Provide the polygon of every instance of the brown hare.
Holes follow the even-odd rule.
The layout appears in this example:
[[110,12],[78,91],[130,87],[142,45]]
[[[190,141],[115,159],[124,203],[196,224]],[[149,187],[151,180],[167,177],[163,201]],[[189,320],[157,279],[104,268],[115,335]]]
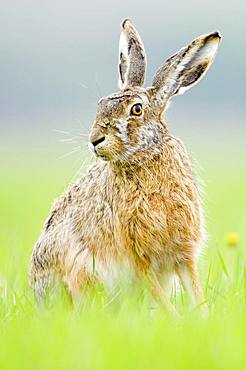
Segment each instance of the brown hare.
[[205,239],[204,223],[197,183],[185,148],[182,142],[170,134],[164,116],[170,97],[184,92],[199,81],[213,62],[221,38],[218,32],[202,35],[172,56],[158,69],[153,79],[152,86],[144,88],[146,65],[146,56],[142,40],[130,20],[126,19],[122,24],[119,52],[119,85],[120,91],[99,100],[96,117],[91,130],[89,145],[99,160],[81,179],[71,184],[62,196],[56,201],[44,226],[42,233],[33,250],[30,268],[30,281],[38,300],[45,299],[46,293],[55,277],[61,278],[73,298],[81,294],[84,289],[96,281],[102,282],[106,286],[117,280],[120,272],[125,269],[133,279],[142,279],[147,283],[154,298],[167,312],[176,313],[175,308],[171,303],[167,288],[171,276],[176,274],[197,305],[205,301],[197,270],[197,258]]

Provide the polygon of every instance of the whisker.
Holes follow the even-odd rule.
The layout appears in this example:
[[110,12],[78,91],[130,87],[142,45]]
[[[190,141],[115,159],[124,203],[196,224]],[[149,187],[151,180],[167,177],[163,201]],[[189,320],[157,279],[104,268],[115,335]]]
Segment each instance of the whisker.
[[59,138],[59,142],[74,142],[78,141],[78,138],[76,137],[72,137],[74,138],[60,139]]
[[77,83],[82,87],[86,89],[89,89],[87,88],[89,87],[84,84],[80,82]]
[[82,163],[73,175],[70,180],[70,182],[72,182],[76,180],[78,180],[76,179],[80,176],[80,172],[82,168],[84,165],[84,160]]
[[66,131],[55,129],[54,129],[51,131],[58,133],[66,135],[71,135],[71,133]]
[[89,156],[85,158],[82,162],[80,166],[71,179],[71,181],[74,181],[79,175],[80,177],[80,174],[82,167],[86,166],[91,162],[92,156]]
[[71,151],[72,152],[66,153],[58,158],[60,160],[65,158],[81,150],[81,147],[79,146],[75,148]]

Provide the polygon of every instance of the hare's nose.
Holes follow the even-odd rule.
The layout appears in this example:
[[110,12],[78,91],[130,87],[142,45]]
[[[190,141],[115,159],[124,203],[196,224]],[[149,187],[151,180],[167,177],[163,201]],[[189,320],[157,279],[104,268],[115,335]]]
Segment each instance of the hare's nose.
[[101,136],[96,138],[91,138],[91,142],[94,147],[95,147],[99,144],[103,142],[105,140],[105,136]]

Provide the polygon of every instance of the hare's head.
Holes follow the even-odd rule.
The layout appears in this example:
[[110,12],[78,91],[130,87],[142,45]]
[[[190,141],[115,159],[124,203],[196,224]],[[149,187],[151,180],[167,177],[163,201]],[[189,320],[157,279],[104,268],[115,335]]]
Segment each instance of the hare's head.
[[96,118],[91,131],[90,140],[90,145],[97,156],[110,161],[128,161],[137,157],[137,153],[142,153],[149,157],[158,152],[164,138],[167,133],[167,129],[163,119],[163,114],[171,97],[182,93],[198,82],[206,72],[212,63],[214,58],[221,38],[218,32],[208,34],[200,36],[168,59],[164,63],[157,71],[153,79],[152,86],[147,88],[143,87],[145,79],[146,65],[146,57],[143,43],[138,33],[130,21],[126,19],[122,24],[122,30],[119,48],[119,85],[120,91],[99,100]]

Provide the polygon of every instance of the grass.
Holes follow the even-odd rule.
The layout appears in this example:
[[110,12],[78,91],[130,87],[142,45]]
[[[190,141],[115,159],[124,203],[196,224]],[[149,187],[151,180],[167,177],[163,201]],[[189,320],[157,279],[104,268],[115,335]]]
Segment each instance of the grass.
[[[203,165],[202,176],[207,184],[205,201],[209,235],[209,239],[205,253],[200,262],[200,270],[210,310],[210,317],[206,322],[200,319],[195,307],[190,308],[185,293],[176,292],[173,298],[178,309],[184,316],[179,323],[165,317],[158,308],[150,309],[147,298],[125,294],[120,305],[113,301],[108,304],[103,289],[98,289],[94,297],[76,311],[70,310],[62,294],[58,294],[55,304],[45,312],[37,312],[34,307],[33,297],[27,283],[27,267],[32,247],[38,236],[43,221],[47,214],[52,200],[60,194],[79,166],[73,163],[74,159],[55,160],[57,153],[53,151],[47,152],[41,157],[39,152],[32,148],[31,155],[24,150],[11,150],[6,147],[1,161],[0,214],[0,369],[28,370],[127,369],[140,370],[225,369],[246,369],[246,256],[245,252],[246,234],[246,173],[243,158],[244,150],[242,145],[232,153],[225,147],[212,153],[199,148],[197,152]],[[229,248],[225,239],[225,235],[234,231],[240,235],[240,242]]]

